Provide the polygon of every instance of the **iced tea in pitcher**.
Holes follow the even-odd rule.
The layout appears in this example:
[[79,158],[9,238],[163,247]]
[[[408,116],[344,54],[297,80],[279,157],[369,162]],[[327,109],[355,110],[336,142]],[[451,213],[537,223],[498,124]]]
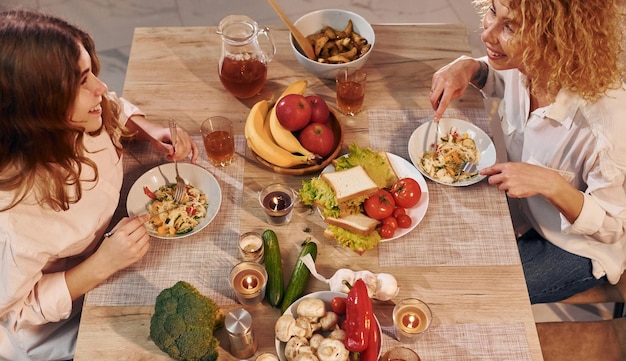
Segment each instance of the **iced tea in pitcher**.
[[[260,28],[256,22],[247,16],[239,15],[231,15],[222,19],[217,29],[217,33],[222,37],[222,53],[218,65],[218,71],[220,79],[225,89],[238,98],[250,98],[258,94],[264,86],[267,76],[267,65],[272,59],[276,51],[273,40],[270,35],[268,27]],[[260,34],[266,37],[265,48],[260,45],[258,38]]]

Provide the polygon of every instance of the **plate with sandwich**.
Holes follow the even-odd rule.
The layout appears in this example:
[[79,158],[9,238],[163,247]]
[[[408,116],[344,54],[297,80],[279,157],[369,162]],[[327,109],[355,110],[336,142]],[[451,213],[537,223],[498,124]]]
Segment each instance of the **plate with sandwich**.
[[[379,242],[390,241],[400,238],[413,230],[422,220],[428,208],[429,196],[427,184],[421,173],[409,162],[401,157],[391,153],[373,151],[368,148],[361,148],[355,144],[350,147],[350,153],[335,160],[323,170],[320,176],[304,182],[299,194],[301,201],[307,205],[315,206],[327,225],[324,235],[353,250],[358,253],[374,248]],[[388,189],[401,178],[412,178],[417,181],[421,189],[421,197],[416,205],[405,210],[411,219],[410,228],[398,228],[391,238],[383,239],[377,229],[381,222],[368,216],[362,212],[362,203],[380,189]]]

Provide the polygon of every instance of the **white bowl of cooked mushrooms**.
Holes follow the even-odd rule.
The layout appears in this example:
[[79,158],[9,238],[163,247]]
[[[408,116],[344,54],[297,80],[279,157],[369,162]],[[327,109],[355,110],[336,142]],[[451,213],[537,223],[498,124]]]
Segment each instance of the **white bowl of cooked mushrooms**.
[[[320,78],[327,79],[334,79],[338,70],[348,67],[353,68],[362,68],[373,51],[375,40],[375,35],[372,25],[362,16],[350,11],[339,9],[324,9],[307,13],[293,23],[301,33],[309,39],[315,49],[317,44],[316,60],[309,59],[299,48],[294,38],[290,34],[290,44],[295,57],[306,70]],[[327,28],[333,29],[335,32],[329,32]],[[326,41],[323,36],[328,37]]]

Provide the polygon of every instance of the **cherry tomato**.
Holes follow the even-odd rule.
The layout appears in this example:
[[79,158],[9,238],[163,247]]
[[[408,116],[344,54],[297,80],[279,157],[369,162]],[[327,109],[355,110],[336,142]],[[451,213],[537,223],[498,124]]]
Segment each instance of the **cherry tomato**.
[[402,178],[395,183],[391,188],[391,192],[397,205],[404,208],[411,208],[417,204],[421,196],[421,188],[418,183],[414,179],[410,178]]
[[389,226],[395,231],[398,227],[398,223],[396,218],[392,216],[391,216],[384,219],[383,219],[382,223],[383,227],[385,225]]
[[407,215],[402,215],[397,218],[398,224],[400,228],[408,228],[410,227],[412,223],[412,219]]
[[396,207],[392,215],[394,217],[397,219],[400,215],[406,215],[406,210],[402,207]]
[[331,310],[336,314],[341,316],[341,315],[345,314],[346,310],[346,302],[345,298],[341,297],[334,297],[331,301]]
[[380,229],[379,232],[380,236],[385,239],[387,239],[392,238],[395,232],[395,231],[391,226],[387,225],[383,225]]
[[381,220],[390,216],[391,216],[395,207],[395,202],[391,193],[383,189],[379,189],[376,193],[365,200],[364,205],[364,209],[366,214],[370,217],[379,220]]

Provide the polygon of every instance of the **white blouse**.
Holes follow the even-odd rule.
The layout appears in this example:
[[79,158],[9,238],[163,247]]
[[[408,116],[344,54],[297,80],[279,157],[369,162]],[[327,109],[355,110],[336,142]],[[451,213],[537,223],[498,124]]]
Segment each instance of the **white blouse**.
[[620,89],[610,91],[593,104],[566,90],[560,91],[554,103],[530,113],[530,98],[523,74],[516,70],[496,71],[490,68],[488,82],[482,90],[484,95],[501,98],[499,113],[509,161],[520,161],[542,166],[558,171],[568,182],[584,194],[584,203],[581,213],[574,223],[570,224],[551,203],[541,196],[519,199],[510,199],[511,208],[519,207],[527,223],[555,245],[569,252],[592,259],[594,277],[600,278],[605,275],[611,283],[616,283],[626,267],[626,147],[626,91],[624,83]]

